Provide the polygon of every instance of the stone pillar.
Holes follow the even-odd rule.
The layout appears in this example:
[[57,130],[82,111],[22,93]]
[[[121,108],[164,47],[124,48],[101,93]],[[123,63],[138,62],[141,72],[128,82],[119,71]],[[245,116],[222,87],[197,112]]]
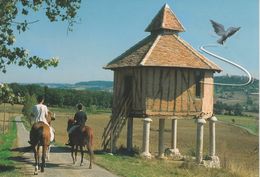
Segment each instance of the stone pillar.
[[127,151],[130,152],[132,151],[133,145],[132,141],[133,137],[132,139],[133,133],[133,117],[128,117],[127,130]]
[[214,157],[215,155],[215,147],[216,149],[215,142],[215,123],[217,120],[218,119],[214,116],[210,118],[209,121],[209,155],[210,157]]
[[172,119],[172,133],[171,138],[172,136],[171,143],[171,149],[176,149],[177,147],[177,119]]
[[203,127],[206,122],[205,119],[200,118],[196,120],[197,126],[197,135],[196,139],[197,137],[196,146],[196,159],[197,163],[202,163],[203,157],[203,128],[205,127]]
[[164,158],[164,135],[165,123],[165,119],[159,119],[159,138],[158,143],[159,141],[158,146],[158,158]]
[[177,119],[172,119],[172,127],[171,142],[171,153],[173,157],[177,157],[177,156],[179,157],[181,155],[177,147]]
[[146,158],[150,158],[152,157],[149,151],[149,145],[150,129],[150,124],[152,121],[152,119],[148,118],[146,118],[142,121],[144,121],[143,128],[143,144],[141,156]]
[[203,165],[210,168],[220,168],[220,161],[218,157],[217,155],[216,157],[215,151],[216,147],[215,140],[215,123],[217,120],[218,119],[214,116],[212,116],[209,120],[209,159],[207,159],[203,161]]

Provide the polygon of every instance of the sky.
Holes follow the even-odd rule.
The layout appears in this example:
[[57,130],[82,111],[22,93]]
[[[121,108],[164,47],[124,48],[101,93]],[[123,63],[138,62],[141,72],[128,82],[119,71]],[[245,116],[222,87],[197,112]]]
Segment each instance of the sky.
[[[164,4],[167,3],[185,28],[185,32],[178,35],[198,50],[201,45],[215,43],[218,38],[213,29],[209,21],[211,19],[224,25],[225,29],[231,26],[241,28],[235,35],[228,39],[224,45],[214,48],[208,49],[219,55],[225,57],[247,69],[254,77],[259,78],[259,7],[258,0],[172,0],[83,0],[78,15],[80,21],[74,25],[73,32],[67,33],[67,22],[62,22],[50,23],[42,12],[29,16],[29,21],[39,20],[39,22],[31,25],[29,30],[23,33],[17,35],[15,45],[28,49],[30,54],[47,58],[54,57],[60,57],[60,62],[58,68],[50,68],[47,70],[36,68],[29,69],[12,65],[7,66],[7,74],[0,73],[0,82],[37,83],[74,83],[82,81],[99,80],[113,80],[113,72],[109,70],[104,70],[102,67],[148,35],[144,30]],[[242,71],[201,52],[205,56],[212,61],[220,66],[224,71],[220,74],[239,75],[245,75]]]

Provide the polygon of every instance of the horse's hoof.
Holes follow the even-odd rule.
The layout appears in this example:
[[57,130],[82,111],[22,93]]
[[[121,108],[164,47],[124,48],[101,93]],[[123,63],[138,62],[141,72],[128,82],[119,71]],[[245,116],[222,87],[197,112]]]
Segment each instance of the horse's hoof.
[[81,163],[80,162],[80,166],[83,166],[85,164]]
[[34,175],[38,175],[38,172],[34,172]]
[[92,166],[89,166],[89,169],[92,169]]

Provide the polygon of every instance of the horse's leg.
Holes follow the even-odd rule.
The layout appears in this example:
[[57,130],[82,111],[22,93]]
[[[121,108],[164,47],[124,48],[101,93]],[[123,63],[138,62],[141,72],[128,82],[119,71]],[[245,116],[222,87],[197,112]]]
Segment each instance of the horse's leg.
[[37,148],[37,159],[38,165],[37,163],[37,168],[39,171],[40,163],[40,149],[41,147],[38,143]]
[[41,168],[41,172],[44,172],[45,162],[47,147],[47,146],[45,143],[42,148],[42,161]]
[[34,146],[33,149],[35,161],[35,168],[34,175],[37,175],[38,173],[38,159],[37,146]]
[[87,145],[88,152],[89,154],[89,159],[90,157],[89,161],[90,161],[89,169],[92,169],[92,163],[94,155],[93,149],[92,145],[88,142]]
[[71,154],[73,162],[73,164],[75,164],[74,153],[74,145],[72,145],[71,148]]
[[80,166],[84,165],[83,164],[83,162],[84,152],[82,144],[80,147],[81,157],[81,161]]
[[77,155],[78,149],[78,145],[76,145],[75,152],[75,163],[77,160]]
[[49,145],[48,147],[47,145],[46,156],[46,161],[49,161],[51,159],[49,157],[51,145]]

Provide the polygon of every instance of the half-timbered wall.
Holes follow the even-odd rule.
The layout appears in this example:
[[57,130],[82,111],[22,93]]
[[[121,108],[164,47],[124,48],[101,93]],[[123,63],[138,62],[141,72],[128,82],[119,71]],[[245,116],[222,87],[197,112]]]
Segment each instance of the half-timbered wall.
[[[128,96],[132,97],[132,101],[131,114],[136,117],[151,116],[182,116],[195,115],[203,111],[212,113],[213,107],[213,86],[209,84],[204,84],[204,82],[213,82],[213,77],[212,79],[213,72],[209,71],[191,69],[169,68],[143,67],[137,68],[127,68],[115,70],[114,75],[114,90],[113,109],[117,109],[126,95],[125,92],[125,86],[128,85],[123,82],[129,81],[129,77],[132,77],[132,90]],[[202,80],[200,80],[201,92],[200,97],[196,97],[196,81],[195,72],[201,72]],[[124,78],[128,77],[128,80]]]
[[[195,74],[196,70],[182,69],[174,68],[176,69],[170,68],[145,68],[144,71],[146,73],[145,77],[147,81],[146,88],[146,113],[151,116],[155,115],[176,116],[180,116],[193,115],[199,112],[201,112],[202,108],[202,99],[203,93],[201,93],[201,97],[196,97],[195,92],[196,87],[195,86]],[[203,92],[203,89],[200,90]]]

